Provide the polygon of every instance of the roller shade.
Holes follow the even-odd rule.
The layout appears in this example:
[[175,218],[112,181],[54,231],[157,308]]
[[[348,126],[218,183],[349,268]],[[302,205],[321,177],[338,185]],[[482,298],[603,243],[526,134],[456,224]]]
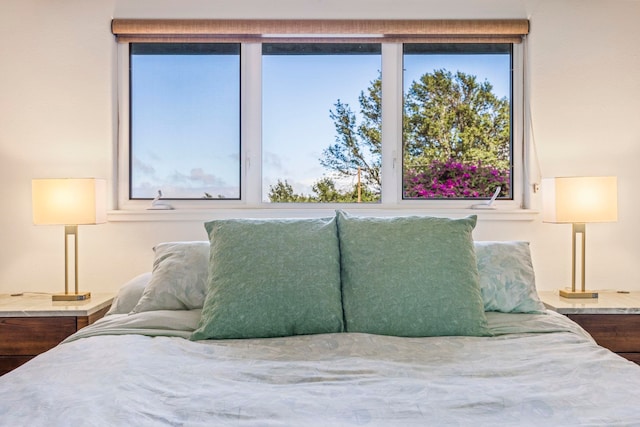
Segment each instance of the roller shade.
[[519,43],[529,31],[529,21],[525,19],[515,20],[226,20],[158,20],[136,19],[113,19],[112,24],[112,32],[120,43],[143,42],[268,42],[347,42],[354,43],[373,42],[440,43]]

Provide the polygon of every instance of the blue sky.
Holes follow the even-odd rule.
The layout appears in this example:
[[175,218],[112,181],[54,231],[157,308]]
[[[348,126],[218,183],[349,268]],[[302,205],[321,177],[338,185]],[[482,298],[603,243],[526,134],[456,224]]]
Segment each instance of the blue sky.
[[[134,197],[154,197],[159,188],[167,198],[200,198],[207,192],[214,196],[237,197],[239,181],[238,161],[239,157],[238,135],[239,129],[238,81],[239,59],[232,55],[181,55],[175,56],[142,55],[134,57],[134,95],[133,110],[134,170],[133,179]],[[269,186],[286,179],[298,193],[310,194],[313,183],[327,173],[318,162],[324,149],[335,142],[335,129],[329,115],[337,100],[350,105],[354,113],[359,112],[358,96],[378,77],[381,66],[379,55],[265,55],[263,61],[263,198],[266,201]],[[404,65],[405,90],[411,82],[427,72],[442,68],[476,75],[480,81],[488,80],[499,97],[509,96],[509,55],[406,55]]]
[[135,197],[154,197],[160,188],[165,197],[201,198],[207,190],[215,197],[219,194],[238,198],[239,177],[238,164],[240,154],[238,141],[239,137],[239,57],[231,55],[179,55],[173,56],[141,55],[136,57],[134,62],[132,137],[134,144],[134,164],[133,185]]

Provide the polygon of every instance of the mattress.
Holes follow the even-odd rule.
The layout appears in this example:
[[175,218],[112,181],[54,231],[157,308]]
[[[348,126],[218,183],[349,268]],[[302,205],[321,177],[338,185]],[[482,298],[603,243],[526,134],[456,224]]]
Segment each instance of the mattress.
[[533,314],[487,313],[493,337],[449,337],[407,338],[356,333],[339,333],[263,339],[191,341],[187,339],[200,318],[200,310],[160,311],[108,316],[79,332],[60,345],[0,378],[0,424],[10,426],[161,426],[200,426],[223,425],[243,426],[370,425],[383,426],[440,425],[563,425],[640,425],[640,367],[599,346],[579,326],[557,313]]

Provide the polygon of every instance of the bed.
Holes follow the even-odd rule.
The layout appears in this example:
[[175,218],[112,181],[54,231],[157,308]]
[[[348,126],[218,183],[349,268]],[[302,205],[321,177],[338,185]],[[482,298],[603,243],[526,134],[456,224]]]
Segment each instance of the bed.
[[[439,425],[640,426],[640,367],[597,345],[585,331],[564,316],[545,310],[535,291],[533,268],[527,242],[475,242],[470,238],[476,219],[376,218],[352,217],[340,212],[333,218],[286,220],[217,220],[206,224],[210,242],[166,242],[156,245],[153,269],[123,285],[107,316],[68,338],[65,342],[0,378],[0,424],[39,426],[202,426],[219,425],[250,426],[367,425],[382,426]],[[416,260],[407,260],[407,254],[419,254]],[[422,293],[414,285],[429,289]]]

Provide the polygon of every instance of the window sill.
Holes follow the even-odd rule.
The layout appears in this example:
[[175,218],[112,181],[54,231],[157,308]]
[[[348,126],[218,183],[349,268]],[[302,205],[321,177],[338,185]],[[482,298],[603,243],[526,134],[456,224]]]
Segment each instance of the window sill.
[[[328,216],[333,215],[336,208],[319,208],[315,209],[301,208],[247,208],[225,209],[186,209],[164,210],[114,210],[107,213],[108,222],[202,222],[214,219],[235,218],[291,218]],[[425,215],[456,218],[471,215],[477,215],[479,221],[534,221],[540,213],[536,210],[526,209],[497,209],[493,210],[471,209],[408,209],[403,207],[395,208],[382,208],[378,207],[356,208],[345,206],[340,208],[358,215],[369,216]]]

